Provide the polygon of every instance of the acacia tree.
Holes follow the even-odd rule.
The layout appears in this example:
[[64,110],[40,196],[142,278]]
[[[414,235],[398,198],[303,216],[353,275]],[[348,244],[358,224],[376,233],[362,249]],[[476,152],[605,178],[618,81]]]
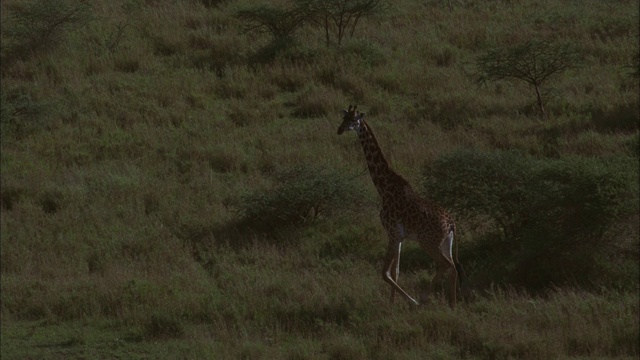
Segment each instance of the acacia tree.
[[565,44],[554,43],[543,40],[530,40],[512,47],[491,49],[479,56],[476,62],[477,71],[474,75],[476,83],[484,84],[488,81],[509,80],[521,80],[531,85],[535,91],[538,107],[544,116],[545,112],[541,91],[542,84],[550,77],[576,65],[579,61],[577,51]]
[[352,36],[361,18],[382,12],[389,6],[388,0],[292,0],[280,5],[262,5],[247,7],[236,12],[235,16],[245,22],[245,31],[263,31],[273,35],[273,42],[293,38],[294,32],[305,24],[310,23],[320,26],[324,29],[326,43],[330,45],[332,33],[339,45],[347,33]]
[[244,28],[245,32],[261,32],[270,34],[272,38],[269,43],[261,48],[254,56],[254,60],[261,62],[270,61],[280,52],[288,48],[295,43],[295,39],[294,35],[297,30],[304,25],[307,20],[306,14],[302,13],[300,9],[290,4],[276,5],[267,4],[247,7],[236,12],[235,16],[244,22]]
[[236,13],[236,17],[246,22],[245,27],[245,32],[256,31],[265,31],[272,35],[275,40],[291,37],[294,32],[306,21],[306,14],[302,13],[299,8],[283,7],[278,7],[270,5],[260,5],[240,10]]
[[387,0],[295,0],[300,13],[307,14],[314,23],[324,28],[326,42],[328,45],[331,41],[331,34],[334,34],[339,46],[347,31],[352,37],[359,20],[363,17],[369,16],[381,12],[387,8],[389,4]]
[[91,9],[91,2],[84,0],[42,0],[40,1],[32,1],[8,14],[2,25],[3,37],[1,64],[3,68],[17,59],[25,59],[39,52],[46,52],[61,43],[66,32],[82,27],[94,18]]

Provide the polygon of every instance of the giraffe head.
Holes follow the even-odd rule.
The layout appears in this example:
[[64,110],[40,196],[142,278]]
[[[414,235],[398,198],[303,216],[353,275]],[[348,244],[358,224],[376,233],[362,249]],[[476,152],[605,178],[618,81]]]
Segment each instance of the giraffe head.
[[359,131],[362,125],[362,121],[365,116],[365,112],[361,113],[356,111],[357,105],[352,107],[350,104],[348,110],[342,109],[343,117],[343,121],[339,127],[337,133],[339,135],[343,133],[344,131],[353,130]]

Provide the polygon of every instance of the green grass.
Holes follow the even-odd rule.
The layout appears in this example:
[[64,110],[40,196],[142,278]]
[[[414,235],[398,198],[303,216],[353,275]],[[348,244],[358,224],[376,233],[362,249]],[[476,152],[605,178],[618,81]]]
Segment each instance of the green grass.
[[[550,283],[543,292],[494,283],[512,269],[491,267],[492,258],[468,266],[473,296],[452,312],[439,297],[417,309],[400,300],[390,306],[389,289],[378,274],[387,242],[378,215],[380,205],[356,138],[336,136],[340,109],[357,103],[366,114],[389,162],[418,189],[424,166],[462,148],[480,151],[513,150],[540,160],[576,157],[638,159],[639,82],[629,69],[638,55],[638,2],[573,1],[454,2],[450,13],[444,1],[398,1],[385,13],[361,20],[352,38],[344,38],[342,46],[326,46],[322,30],[309,25],[300,29],[292,46],[275,53],[267,34],[245,33],[233,12],[252,1],[92,1],[89,20],[60,30],[58,43],[29,52],[12,53],[11,21],[30,1],[8,0],[1,3],[2,24],[0,200],[2,359],[46,358],[381,359],[637,358],[640,353],[639,283],[586,288],[584,279],[560,288]],[[470,77],[476,57],[486,49],[527,40],[533,36],[569,42],[585,53],[582,65],[557,75],[545,84],[547,118],[538,115],[533,91],[523,84],[500,82],[477,88]],[[240,226],[246,199],[278,199],[279,175],[301,166],[327,170],[314,176],[334,176],[350,195],[360,194],[361,201],[333,199],[333,211],[300,210],[301,216],[276,233]],[[639,273],[638,206],[599,239],[609,252],[597,265],[625,279]],[[420,294],[433,274],[432,262],[414,243],[405,245],[399,283],[412,294]],[[461,255],[493,230],[483,217],[458,218]],[[315,190],[303,186],[303,198]]]

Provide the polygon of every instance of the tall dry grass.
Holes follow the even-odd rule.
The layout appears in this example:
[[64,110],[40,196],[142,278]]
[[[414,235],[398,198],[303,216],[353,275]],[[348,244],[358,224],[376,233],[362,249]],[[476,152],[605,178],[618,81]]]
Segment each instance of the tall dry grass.
[[[366,172],[362,151],[354,138],[335,137],[340,109],[356,102],[366,113],[387,158],[394,168],[417,187],[423,166],[462,147],[486,151],[510,149],[543,159],[574,157],[638,157],[638,83],[628,70],[638,53],[638,3],[633,1],[572,3],[564,1],[454,2],[451,13],[444,2],[396,1],[387,12],[361,21],[353,37],[340,46],[325,46],[324,34],[311,25],[301,28],[291,46],[274,49],[267,34],[245,33],[234,12],[251,1],[93,1],[87,22],[60,30],[57,45],[16,57],[3,46],[1,74],[0,239],[2,354],[6,358],[50,357],[259,358],[577,358],[638,357],[638,292],[609,289],[558,288],[533,297],[525,289],[475,288],[475,298],[451,312],[438,297],[418,310],[403,303],[388,305],[389,290],[378,275],[386,240],[378,219],[378,200]],[[236,226],[245,195],[278,189],[277,174],[303,164],[339,171],[361,192],[361,202],[349,202],[278,234],[263,234]],[[535,114],[535,95],[522,84],[504,82],[477,88],[468,75],[484,49],[535,37],[571,41],[585,53],[583,66],[556,77],[546,90],[548,118],[543,120]],[[417,294],[432,276],[431,262],[414,244],[407,244],[400,276],[402,286]],[[626,259],[638,259],[637,216],[619,223],[619,254]],[[2,44],[10,44],[12,17],[34,4],[23,0],[2,1]],[[460,231],[462,242],[472,243],[487,225],[476,219],[460,219],[471,226]],[[638,272],[631,261],[627,273]]]

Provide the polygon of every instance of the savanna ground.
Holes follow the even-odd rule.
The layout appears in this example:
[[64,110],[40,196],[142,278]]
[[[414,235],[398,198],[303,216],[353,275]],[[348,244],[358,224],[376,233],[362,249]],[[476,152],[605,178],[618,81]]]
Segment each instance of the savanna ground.
[[[257,9],[254,1],[143,0],[75,2],[6,0],[2,2],[1,288],[1,359],[133,358],[288,359],[465,359],[637,358],[640,354],[638,203],[638,67],[639,5],[637,1],[450,1],[398,1],[362,20],[338,43],[332,32],[328,45],[322,24],[305,23],[287,38],[248,29],[248,19],[236,16],[243,9]],[[389,305],[390,289],[379,276],[386,240],[378,218],[379,200],[366,170],[362,151],[353,134],[336,136],[340,110],[352,102],[365,112],[390,164],[424,194],[450,208],[458,222],[459,257],[467,271],[466,297],[454,311],[437,295],[418,308],[399,299]],[[544,80],[545,116],[540,115],[533,89],[522,81],[473,82],[477,58],[488,50],[520,44],[532,38],[566,44],[581,55],[575,65]],[[413,295],[422,291],[433,274],[432,262],[412,243],[404,249],[399,283]],[[292,2],[272,2],[285,9]]]

